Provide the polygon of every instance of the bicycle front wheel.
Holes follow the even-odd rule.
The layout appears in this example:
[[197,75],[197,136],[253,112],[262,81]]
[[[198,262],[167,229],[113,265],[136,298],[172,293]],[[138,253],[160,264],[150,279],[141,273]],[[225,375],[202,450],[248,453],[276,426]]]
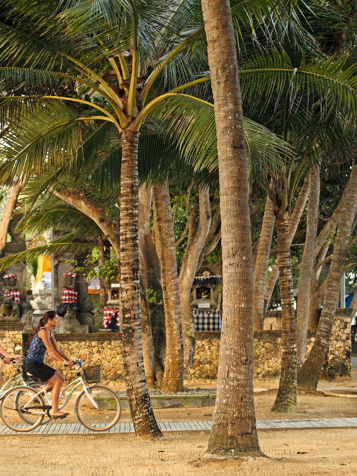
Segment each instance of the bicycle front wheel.
[[40,424],[44,416],[45,410],[45,404],[42,396],[38,394],[36,390],[26,386],[19,387],[15,387],[6,393],[1,403],[1,415],[4,422],[7,426],[13,430],[23,432],[32,430]]
[[109,429],[115,425],[121,416],[121,404],[119,398],[113,391],[106,387],[97,385],[88,387],[88,396],[85,390],[82,391],[77,400],[75,410],[79,421],[87,428],[96,431],[104,431]]

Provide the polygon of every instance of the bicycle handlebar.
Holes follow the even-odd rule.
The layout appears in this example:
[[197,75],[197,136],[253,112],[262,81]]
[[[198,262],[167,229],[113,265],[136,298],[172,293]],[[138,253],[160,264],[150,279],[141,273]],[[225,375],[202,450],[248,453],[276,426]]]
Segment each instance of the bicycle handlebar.
[[0,355],[0,358],[3,359],[9,360],[11,363],[15,363],[16,366],[16,363],[19,363],[25,359],[24,355],[23,357],[22,355],[21,358],[17,359],[11,357],[7,357],[3,355]]
[[[84,365],[85,359],[74,359],[76,360],[72,360],[74,365],[78,365],[80,368]],[[65,367],[68,367],[68,365],[64,364]]]

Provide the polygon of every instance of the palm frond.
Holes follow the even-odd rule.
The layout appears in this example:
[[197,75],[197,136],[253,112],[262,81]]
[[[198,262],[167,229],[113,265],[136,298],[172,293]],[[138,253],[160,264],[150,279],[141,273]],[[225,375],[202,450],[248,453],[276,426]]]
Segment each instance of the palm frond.
[[[214,116],[214,108],[212,104],[183,94],[178,94],[169,97],[157,104],[151,115],[162,121],[166,132],[170,130],[176,135],[181,153],[189,163],[194,164],[196,169],[207,168],[212,171],[218,169],[218,161],[216,139],[216,130]],[[245,138],[248,156],[251,163],[251,169],[258,173],[269,173],[274,175],[274,171],[279,169],[281,162],[281,155],[291,155],[292,151],[289,145],[285,143],[277,136],[264,127],[248,119],[244,119]]]
[[69,233],[46,245],[34,247],[21,252],[20,253],[12,254],[0,259],[0,270],[3,270],[7,268],[11,265],[26,260],[32,260],[44,254],[47,255],[55,256],[61,253],[66,252],[74,253],[80,251],[90,251],[98,244],[86,242],[76,243],[71,241],[72,235]]

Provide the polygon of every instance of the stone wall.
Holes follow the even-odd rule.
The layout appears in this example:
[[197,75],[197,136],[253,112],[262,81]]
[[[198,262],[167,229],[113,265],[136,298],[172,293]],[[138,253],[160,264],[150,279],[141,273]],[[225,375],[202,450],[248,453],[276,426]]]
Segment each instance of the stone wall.
[[329,349],[323,371],[323,376],[326,378],[334,378],[337,376],[351,375],[351,315],[348,308],[344,310],[340,310],[335,319],[333,325],[332,332],[329,344]]
[[[0,322],[0,345],[8,352],[12,354],[23,354],[22,335],[23,337],[22,331],[24,324],[21,322]],[[5,365],[3,369],[3,376],[7,379],[15,375],[16,371],[14,365]]]
[[[214,383],[217,377],[219,348],[220,340],[220,332],[197,332],[196,348],[193,362],[186,376],[186,380],[191,383]],[[281,357],[281,331],[259,331],[254,333],[254,378],[260,381],[272,379],[278,379],[280,375]],[[314,340],[315,331],[308,331],[307,348],[309,352]]]
[[[323,366],[322,378],[333,378],[340,376],[351,376],[351,347],[350,326],[351,320],[350,313],[345,310],[341,310],[336,316],[333,326],[325,365]],[[214,383],[217,377],[220,332],[196,332],[196,348],[193,362],[186,376],[187,381],[191,383]],[[254,378],[260,381],[272,379],[277,379],[280,377],[281,355],[281,331],[262,331],[254,332]],[[313,344],[316,331],[309,329],[307,339],[307,356],[310,351]]]
[[[101,372],[102,382],[110,385],[116,382],[124,383],[124,375],[122,353],[122,338],[120,333],[101,332],[86,334],[57,334],[56,338],[67,355],[73,358],[87,358],[86,366],[101,364]],[[193,383],[215,383],[217,375],[220,339],[220,332],[196,332],[196,349],[193,362],[186,376],[186,382]],[[334,321],[328,354],[323,371],[323,377],[332,378],[351,374],[351,361],[350,316],[338,315]],[[258,380],[278,379],[280,375],[281,355],[281,331],[260,331],[255,333],[254,339],[255,353],[254,378]],[[22,323],[0,323],[0,343],[8,352],[25,353],[28,347],[28,336],[21,333]],[[50,357],[46,360],[50,365],[58,369],[70,379],[74,377],[74,371],[64,368]],[[308,331],[307,350],[309,352],[313,343],[316,330]],[[4,374],[7,376],[14,371],[14,366],[5,366]]]

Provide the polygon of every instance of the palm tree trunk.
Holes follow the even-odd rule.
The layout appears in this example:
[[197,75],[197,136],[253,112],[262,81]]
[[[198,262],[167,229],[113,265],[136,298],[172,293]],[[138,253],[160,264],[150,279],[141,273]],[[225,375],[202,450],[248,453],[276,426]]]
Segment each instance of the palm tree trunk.
[[[103,275],[99,275],[100,287],[100,308],[102,314],[106,303],[106,295],[105,280]],[[99,239],[98,248],[98,262],[99,266],[103,266],[105,262],[104,240],[103,239]]]
[[[297,201],[290,219],[289,229],[289,233],[290,245],[294,237],[303,212],[305,208],[309,190],[309,175],[307,175],[301,190]],[[279,256],[275,262],[271,272],[270,273],[267,281],[264,300],[265,306],[265,314],[268,307],[273,293],[276,282],[279,276]]]
[[217,396],[212,428],[206,455],[230,458],[245,455],[260,455],[255,415],[253,393],[253,289],[252,252],[248,187],[248,164],[245,148],[242,105],[236,57],[236,47],[229,0],[201,0],[208,45],[208,55],[215,108],[215,116],[219,165],[220,201],[222,220],[222,273],[224,285],[223,314],[217,385]]
[[159,256],[161,264],[162,288],[165,313],[166,337],[166,352],[164,364],[164,374],[162,387],[162,391],[169,393],[181,391],[183,387],[183,345],[180,302],[177,269],[175,238],[170,199],[168,179],[163,185],[158,184],[153,187],[153,200],[157,224],[157,232],[156,241],[160,241],[161,254]]
[[265,291],[267,280],[268,263],[275,220],[274,207],[273,203],[269,197],[267,197],[266,204],[261,231],[260,237],[257,249],[254,276],[254,330],[263,330],[263,322],[265,315],[265,308],[264,303]]
[[290,249],[291,242],[289,232],[289,217],[288,213],[283,214],[280,210],[277,215],[277,235],[279,259],[280,292],[281,296],[282,316],[282,353],[281,374],[278,393],[272,409],[273,412],[286,413],[294,412],[296,408],[297,384],[297,365],[296,342],[296,318],[294,306],[292,271]]
[[16,205],[17,200],[20,193],[23,185],[23,181],[19,180],[18,182],[13,184],[10,189],[10,194],[1,220],[0,229],[0,255],[7,242],[7,233],[12,214],[13,211]]
[[146,297],[146,290],[141,279],[141,312],[142,332],[142,336],[143,356],[145,373],[147,384],[149,389],[155,389],[155,359],[153,341],[149,315],[148,304]]
[[344,269],[344,264],[349,240],[357,209],[357,167],[355,163],[351,172],[350,184],[347,189],[346,197],[338,224],[338,229],[329,273],[327,277],[326,288],[322,310],[318,328],[316,333],[315,340],[310,352],[303,365],[298,372],[298,382],[299,388],[308,389],[316,389],[320,376],[323,364],[326,357],[340,289],[340,279]]
[[220,225],[221,221],[220,210],[219,205],[214,215],[211,223],[211,227],[206,239],[206,242],[201,252],[198,262],[197,266],[197,270],[200,268],[206,255],[214,251],[218,244],[221,238],[221,234]]
[[140,302],[139,244],[138,239],[138,171],[137,158],[139,133],[124,130],[121,135],[122,151],[121,176],[121,199],[120,228],[121,292],[120,307],[122,323],[124,370],[129,405],[136,435],[145,438],[163,438],[154,416],[146,382],[143,359]]
[[337,225],[341,215],[341,211],[346,201],[347,194],[351,185],[351,177],[350,177],[338,204],[332,215],[318,236],[316,241],[315,258],[316,263],[314,272],[311,278],[311,300],[310,304],[308,328],[313,329],[318,329],[319,315],[318,313],[321,308],[324,296],[324,294],[318,282],[322,269],[322,266],[317,265],[324,260],[330,247],[330,242],[336,232]]
[[[155,385],[160,387],[162,382],[162,377],[164,365],[165,345],[165,317],[164,308],[162,302],[162,295],[160,262],[151,236],[150,225],[150,216],[152,197],[152,189],[144,184],[139,190],[139,237],[140,269],[141,277],[144,288],[144,292],[142,295],[142,307],[147,315],[147,325],[143,326],[143,334],[146,340],[148,347],[146,356],[150,359],[145,358],[145,348],[144,351],[144,356],[145,372],[149,367],[151,374],[154,370],[155,380]],[[156,300],[152,301],[148,298],[156,296]],[[151,355],[152,351],[154,352],[154,361],[153,363]],[[148,331],[145,337],[144,335],[144,328]],[[152,293],[148,297],[148,292]],[[157,371],[160,369],[159,376]]]
[[306,349],[307,332],[309,317],[309,311],[311,296],[311,277],[313,272],[317,234],[319,207],[320,185],[320,172],[319,167],[315,166],[310,169],[310,177],[309,182],[310,186],[307,216],[307,226],[304,251],[303,255],[299,280],[297,306],[297,351],[298,367],[301,367],[304,361]]
[[[211,210],[209,196],[209,187],[199,186],[199,222],[197,228],[191,227],[189,229],[189,238],[183,259],[179,277],[179,287],[182,318],[182,323],[184,350],[184,374],[186,373],[193,360],[195,345],[195,333],[193,315],[190,303],[190,295],[193,282],[197,269],[200,256],[206,241],[207,236],[210,229],[211,219]],[[195,228],[194,236],[190,236]]]
[[357,310],[357,293],[355,290],[354,294],[350,307],[351,311],[351,315],[355,315]]

